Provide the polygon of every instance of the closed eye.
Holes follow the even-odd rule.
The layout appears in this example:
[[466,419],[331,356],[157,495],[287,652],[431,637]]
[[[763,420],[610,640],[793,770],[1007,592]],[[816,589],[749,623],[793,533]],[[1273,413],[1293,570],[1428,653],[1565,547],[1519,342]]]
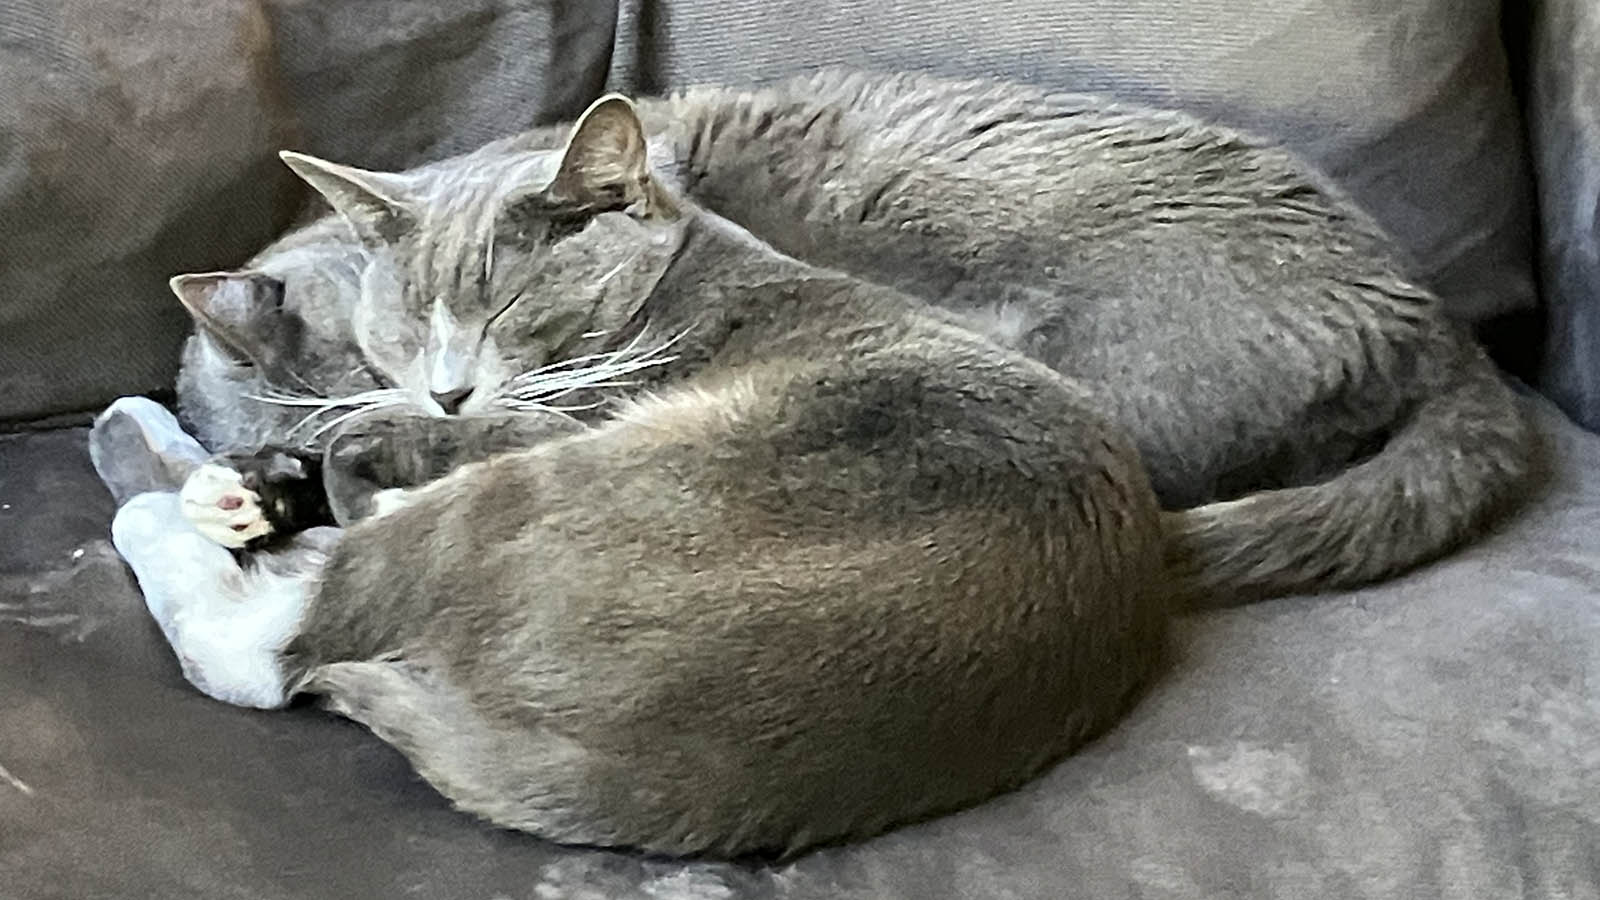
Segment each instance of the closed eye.
[[506,303],[488,318],[483,327],[481,336],[486,335],[499,319],[501,318],[522,300],[525,296],[525,292],[519,291]]

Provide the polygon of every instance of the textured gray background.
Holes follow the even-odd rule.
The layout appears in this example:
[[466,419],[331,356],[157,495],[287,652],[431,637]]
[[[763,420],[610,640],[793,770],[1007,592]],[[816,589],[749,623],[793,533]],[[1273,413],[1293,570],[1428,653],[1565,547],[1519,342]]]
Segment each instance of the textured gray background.
[[1541,244],[1548,333],[1541,385],[1567,412],[1591,429],[1600,430],[1600,4],[1592,0],[1540,0],[1533,32],[1530,117],[1539,179],[1539,200],[1543,238]]

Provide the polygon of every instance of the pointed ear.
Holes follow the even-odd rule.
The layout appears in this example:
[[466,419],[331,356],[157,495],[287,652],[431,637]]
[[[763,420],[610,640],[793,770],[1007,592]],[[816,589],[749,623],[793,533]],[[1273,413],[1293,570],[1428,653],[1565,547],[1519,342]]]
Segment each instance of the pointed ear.
[[564,150],[558,173],[544,193],[551,202],[600,210],[625,208],[641,200],[649,201],[656,192],[652,189],[644,130],[633,103],[621,94],[607,94],[593,103],[575,125]]
[[352,225],[361,241],[369,247],[386,246],[414,227],[416,217],[401,176],[364,170],[331,162],[292,151],[281,151],[279,156],[292,171],[324,197],[333,208]]
[[283,294],[283,282],[259,272],[213,272],[178,275],[169,280],[169,286],[193,318],[198,328],[202,328],[235,360],[242,363],[260,363],[270,344],[272,329],[280,317]]

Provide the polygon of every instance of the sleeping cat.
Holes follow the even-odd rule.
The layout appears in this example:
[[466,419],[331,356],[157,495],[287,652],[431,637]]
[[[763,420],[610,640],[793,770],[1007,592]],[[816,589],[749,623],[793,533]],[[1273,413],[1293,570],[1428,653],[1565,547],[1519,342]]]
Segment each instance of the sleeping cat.
[[[649,176],[644,133],[628,101],[608,97],[589,110],[564,151],[505,160],[495,175],[424,194],[403,179],[295,157],[295,168],[334,199],[369,252],[363,291],[391,293],[438,318],[423,340],[448,345],[443,297],[490,323],[472,335],[512,373],[563,372],[598,345],[645,346],[644,333],[671,336],[670,352],[609,353],[606,359],[646,359],[627,374],[642,384],[598,426],[580,428],[552,408],[524,413],[568,434],[460,466],[426,487],[376,496],[372,512],[345,530],[314,528],[246,564],[187,524],[180,499],[153,476],[117,513],[112,534],[192,684],[226,702],[269,709],[309,691],[393,744],[458,808],[557,840],[681,854],[789,853],[966,805],[1016,785],[1111,722],[1157,662],[1166,615],[1159,508],[1134,447],[1072,381],[908,295],[785,256]],[[126,399],[104,413],[93,434],[101,471],[180,472],[202,483],[217,470],[163,409]],[[211,279],[185,285],[217,333],[278,305],[231,307],[227,292],[262,279]],[[285,357],[256,347],[249,364],[270,375]],[[279,327],[280,350],[323,339]],[[448,365],[423,370],[432,387],[449,387]],[[255,503],[234,487],[228,513]],[[412,324],[361,322],[365,334]],[[366,340],[369,358],[400,349]],[[501,337],[538,336],[518,351]]]
[[[565,840],[684,852],[791,851],[966,804],[1016,783],[1111,720],[1150,670],[1171,602],[1159,557],[1166,552],[1224,597],[1372,578],[1423,558],[1465,535],[1526,471],[1527,430],[1481,354],[1442,323],[1431,297],[1401,280],[1375,228],[1281,153],[1174,116],[1098,111],[1080,102],[977,84],[817,82],[836,102],[704,92],[705,113],[656,130],[653,176],[643,128],[623,100],[598,103],[559,153],[537,134],[416,173],[379,175],[291,155],[288,160],[338,211],[259,260],[253,271],[181,278],[174,285],[201,325],[185,369],[185,415],[211,444],[326,450],[327,479],[350,530],[314,529],[243,567],[216,542],[258,533],[269,502],[227,468],[197,464],[182,494],[142,493],[122,506],[113,533],[192,682],[220,700],[269,707],[309,690],[395,744],[451,800],[494,821]],[[1395,433],[1374,457],[1324,482],[1158,516],[1140,453],[1171,504],[1329,469],[1393,426]],[[96,430],[104,448],[128,424],[150,445],[182,443],[157,408],[125,401]],[[721,199],[760,236],[696,204],[742,182],[792,217]],[[879,112],[902,124],[907,158],[871,169],[882,147],[858,125]],[[1050,190],[1017,188],[1017,172],[1057,179],[1088,215],[1080,223]],[[772,186],[770,173],[820,158],[817,177]],[[978,151],[1020,136],[1011,170]],[[1070,176],[1041,162],[1069,151],[1086,164]],[[592,405],[618,389],[634,398],[619,411]],[[342,489],[433,482],[401,494]],[[230,418],[225,398],[261,397]],[[1153,268],[1168,252],[1186,267]]]
[[[1131,434],[1165,508],[1196,510],[1170,520],[1173,562],[1203,601],[1224,604],[1276,593],[1346,586],[1395,573],[1451,548],[1515,495],[1530,470],[1532,435],[1490,363],[1443,315],[1434,296],[1406,279],[1393,243],[1339,191],[1285,151],[1175,113],[1136,109],[1011,84],[828,72],[751,92],[706,87],[642,106],[656,177],[791,256],[898,289],[949,312],[971,330],[1086,384],[1092,405]],[[396,177],[342,169],[330,177],[314,160],[290,158],[341,212],[285,239],[239,272],[179,279],[176,286],[201,327],[187,349],[179,390],[185,420],[207,446],[226,452],[267,446],[317,454],[326,435],[347,434],[344,462],[329,471],[335,513],[359,515],[372,488],[424,482],[467,460],[543,438],[559,417],[541,414],[521,374],[532,360],[619,353],[625,344],[610,320],[586,335],[572,330],[568,304],[490,321],[459,254],[478,239],[463,233],[430,265],[456,279],[424,303],[401,303],[399,291],[359,289],[366,257],[388,250],[349,231],[369,187],[444,196],[546,158],[561,134],[546,128]],[[229,485],[227,474],[195,486],[201,509]],[[210,532],[226,542],[237,515]]]

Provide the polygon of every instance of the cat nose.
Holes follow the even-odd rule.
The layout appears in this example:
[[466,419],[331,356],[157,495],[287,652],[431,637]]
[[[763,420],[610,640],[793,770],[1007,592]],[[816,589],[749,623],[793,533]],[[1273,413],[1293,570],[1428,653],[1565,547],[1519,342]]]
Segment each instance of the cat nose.
[[443,409],[446,414],[456,414],[475,389],[471,386],[464,386],[441,391],[430,391],[431,398]]

